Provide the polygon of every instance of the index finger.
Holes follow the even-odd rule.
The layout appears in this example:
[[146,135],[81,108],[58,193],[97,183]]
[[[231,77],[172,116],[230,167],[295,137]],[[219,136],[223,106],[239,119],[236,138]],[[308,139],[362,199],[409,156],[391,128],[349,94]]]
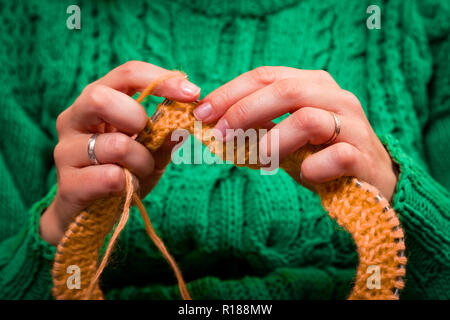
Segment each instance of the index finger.
[[[146,62],[138,61],[130,61],[112,70],[101,78],[94,82],[95,83],[110,87],[131,96],[137,92],[141,92],[151,83],[157,79],[162,77],[172,72],[168,70]],[[180,76],[167,79],[156,86],[152,92],[153,95],[160,96],[170,99],[186,102],[195,101],[200,96],[200,88],[188,80],[186,76],[179,72]]]
[[296,78],[300,79],[306,83],[323,83],[329,86],[340,88],[339,86],[327,72],[320,70],[305,70],[287,67],[263,66],[244,73],[218,88],[203,98],[194,111],[194,115],[200,120],[207,122],[212,122],[219,119],[230,107],[245,97],[259,90],[280,80],[288,78]]

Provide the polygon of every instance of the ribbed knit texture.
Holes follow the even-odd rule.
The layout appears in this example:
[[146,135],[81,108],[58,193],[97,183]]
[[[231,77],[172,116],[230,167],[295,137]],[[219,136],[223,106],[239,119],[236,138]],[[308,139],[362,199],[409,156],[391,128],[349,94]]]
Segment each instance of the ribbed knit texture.
[[[56,188],[52,150],[57,141],[55,122],[57,115],[71,104],[87,84],[102,76],[112,68],[129,60],[144,60],[166,68],[184,70],[193,82],[201,86],[204,95],[242,73],[261,65],[281,65],[305,69],[326,69],[343,88],[357,95],[374,129],[402,170],[392,204],[404,227],[408,261],[405,288],[400,298],[450,298],[450,93],[450,37],[450,5],[444,1],[320,1],[312,0],[150,1],[78,1],[82,11],[82,30],[71,31],[66,28],[66,9],[73,1],[6,1],[0,1],[0,122],[0,173],[0,298],[51,298],[51,263],[55,249],[38,236],[39,216],[53,198]],[[259,172],[227,165],[171,165],[160,182],[144,201],[156,229],[179,264],[193,298],[310,299],[344,298],[350,293],[358,259],[353,241],[322,209],[318,196],[297,184],[283,172],[270,176],[261,176]],[[176,282],[166,263],[148,238],[138,212],[134,207],[110,264],[103,274],[101,283],[107,298],[178,298]],[[367,30],[366,7],[378,3],[382,10],[382,30]]]

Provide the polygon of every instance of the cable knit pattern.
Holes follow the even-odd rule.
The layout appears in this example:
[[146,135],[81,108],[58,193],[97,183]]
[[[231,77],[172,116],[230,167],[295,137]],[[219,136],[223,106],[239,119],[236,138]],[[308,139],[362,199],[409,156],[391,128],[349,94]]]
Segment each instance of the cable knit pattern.
[[[78,1],[82,11],[82,30],[66,29],[66,7],[74,3],[31,0],[13,2],[0,0],[0,61],[2,66],[0,91],[1,149],[0,166],[0,298],[51,298],[51,263],[55,250],[38,236],[39,216],[54,197],[56,180],[51,151],[57,141],[55,122],[57,115],[71,104],[85,86],[118,65],[129,60],[143,60],[166,68],[186,70],[193,82],[201,86],[203,95],[244,72],[261,65],[281,65],[306,69],[326,69],[344,89],[351,91],[359,98],[372,126],[402,170],[392,204],[404,227],[408,261],[405,286],[400,298],[450,298],[450,157],[450,91],[448,51],[450,47],[450,5],[444,1],[375,1],[382,9],[382,30],[368,30],[366,9],[373,1],[260,0],[190,1],[137,0],[132,2]],[[355,275],[357,258],[352,238],[329,218],[320,205],[318,196],[298,185],[282,171],[272,176],[261,176],[259,172],[227,165],[171,165],[162,180],[144,201],[155,228],[182,269],[191,294],[197,298],[268,299],[323,299],[348,297]],[[138,212],[133,208],[110,264],[104,272],[101,285],[108,299],[157,298],[178,298],[178,290],[171,270],[148,238]]]

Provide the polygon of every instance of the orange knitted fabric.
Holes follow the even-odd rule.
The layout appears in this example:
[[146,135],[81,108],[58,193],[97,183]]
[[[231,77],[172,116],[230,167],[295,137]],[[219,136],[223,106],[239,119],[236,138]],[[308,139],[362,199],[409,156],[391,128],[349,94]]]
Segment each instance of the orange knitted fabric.
[[[390,207],[388,201],[381,196],[376,188],[353,177],[343,177],[330,182],[315,185],[323,206],[338,223],[352,235],[357,247],[359,262],[354,287],[348,299],[398,299],[400,291],[404,285],[406,259],[404,255],[405,247],[403,239],[403,231],[394,210]],[[103,295],[96,281],[91,282],[96,273],[100,249],[106,236],[111,230],[123,206],[123,199],[118,196],[99,200],[82,212],[70,226],[58,246],[52,273],[54,282],[52,293],[56,299],[79,299],[83,298],[102,299]],[[208,132],[215,124],[203,125],[200,133],[194,130],[194,118],[193,111],[197,103],[186,103],[166,100],[159,104],[155,113],[149,120],[146,127],[138,136],[136,140],[143,144],[151,151],[157,150],[163,143],[168,135],[176,129],[186,129],[219,156],[226,154],[226,145],[212,139]],[[289,155],[279,166],[291,174],[299,174],[302,161],[311,154],[321,149],[319,146],[308,145]],[[81,289],[68,289],[66,283],[69,276],[66,271],[69,265],[78,265],[82,271]],[[246,141],[245,150],[234,150],[235,165],[240,152],[244,152],[245,163],[240,165],[256,169],[260,168],[260,164],[249,164],[251,153],[256,151],[256,144]],[[177,277],[182,297],[189,298],[184,282],[178,269],[168,253],[162,251],[174,270]],[[370,267],[379,267],[380,277],[380,288],[372,288],[368,283],[372,274]],[[169,75],[151,84],[138,99],[140,103],[153,89],[157,84],[173,75]],[[162,250],[157,241],[152,237],[158,248]],[[142,215],[143,205],[138,203]],[[145,227],[151,227],[149,220]],[[90,284],[92,292],[87,292]],[[135,194],[135,202],[139,200]]]

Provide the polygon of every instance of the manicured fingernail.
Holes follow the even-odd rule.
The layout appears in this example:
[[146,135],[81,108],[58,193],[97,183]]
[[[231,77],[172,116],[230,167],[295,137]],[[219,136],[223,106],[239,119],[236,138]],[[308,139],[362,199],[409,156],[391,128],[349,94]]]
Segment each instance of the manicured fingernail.
[[214,129],[218,130],[221,134],[223,142],[224,141],[226,141],[226,130],[229,129],[229,125],[226,119],[223,118],[219,120],[214,128]]
[[194,84],[186,80],[183,80],[181,83],[181,89],[184,94],[192,96],[191,95],[199,94],[200,88]]
[[204,120],[209,117],[212,113],[212,108],[210,103],[209,102],[205,102],[196,107],[193,112],[195,117],[199,120]]

